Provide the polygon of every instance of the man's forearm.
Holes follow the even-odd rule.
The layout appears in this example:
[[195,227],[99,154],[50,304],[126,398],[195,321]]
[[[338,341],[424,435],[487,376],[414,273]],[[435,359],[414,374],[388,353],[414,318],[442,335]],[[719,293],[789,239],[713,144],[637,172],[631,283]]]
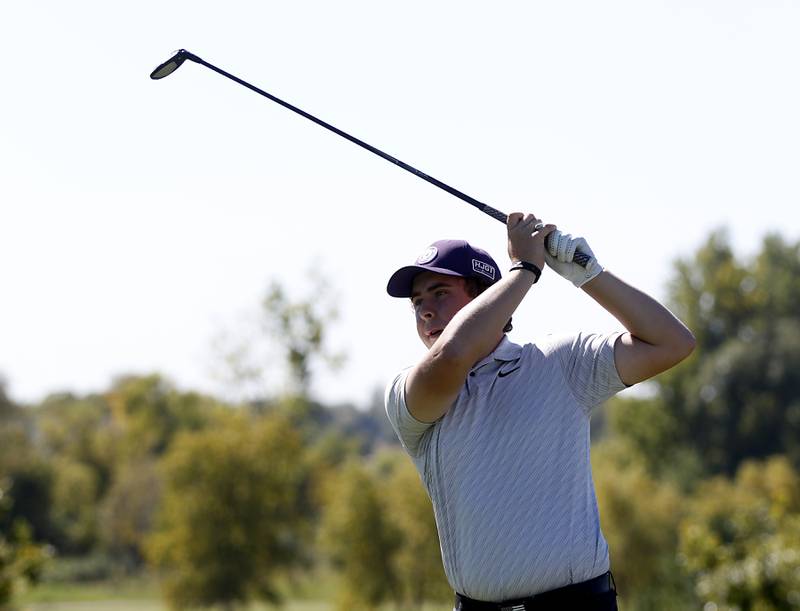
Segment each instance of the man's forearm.
[[597,277],[583,285],[582,289],[619,321],[635,337],[654,346],[660,346],[693,343],[693,336],[686,326],[665,307],[645,293],[631,286],[607,271],[603,271]]
[[672,367],[690,354],[695,346],[694,336],[687,327],[662,305],[641,291],[627,284],[605,270],[592,280],[583,285],[584,291],[621,322],[629,333],[622,336],[614,346],[615,365],[622,381],[629,385],[648,379]]
[[455,315],[431,350],[440,350],[443,356],[459,360],[470,366],[492,351],[502,337],[504,327],[534,283],[535,275],[525,269],[511,272],[464,307]]

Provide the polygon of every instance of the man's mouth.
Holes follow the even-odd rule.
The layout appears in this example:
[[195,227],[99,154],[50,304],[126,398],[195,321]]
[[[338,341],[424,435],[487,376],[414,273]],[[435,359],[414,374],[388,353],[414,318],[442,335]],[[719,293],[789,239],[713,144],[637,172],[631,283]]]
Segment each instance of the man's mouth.
[[442,331],[441,329],[433,331],[432,331],[427,334],[430,339],[434,339],[438,338],[439,335],[441,335]]

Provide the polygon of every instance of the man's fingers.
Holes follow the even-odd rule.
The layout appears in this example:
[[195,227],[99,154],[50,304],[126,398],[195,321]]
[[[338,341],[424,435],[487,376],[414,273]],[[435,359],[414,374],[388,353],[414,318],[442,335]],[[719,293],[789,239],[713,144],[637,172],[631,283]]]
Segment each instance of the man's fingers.
[[577,249],[580,242],[581,238],[575,238],[570,240],[567,246],[565,257],[566,262],[573,262],[575,253]]
[[557,230],[553,230],[546,241],[546,245],[549,253],[551,256],[556,257],[558,252],[558,246],[561,236],[561,232]]
[[507,228],[512,229],[519,225],[523,218],[523,213],[519,212],[513,212],[508,215],[507,220]]
[[508,215],[507,220],[507,226],[509,229],[530,231],[531,236],[536,231],[541,231],[541,228],[537,228],[537,225],[543,226],[542,222],[535,214],[531,213],[524,214],[520,212],[513,212]]
[[552,233],[557,231],[557,226],[553,224],[548,224],[538,230],[537,234],[542,236],[545,239]]
[[560,241],[559,239],[557,259],[561,262],[570,262],[567,258],[567,253],[570,243],[572,240],[572,234],[562,234]]

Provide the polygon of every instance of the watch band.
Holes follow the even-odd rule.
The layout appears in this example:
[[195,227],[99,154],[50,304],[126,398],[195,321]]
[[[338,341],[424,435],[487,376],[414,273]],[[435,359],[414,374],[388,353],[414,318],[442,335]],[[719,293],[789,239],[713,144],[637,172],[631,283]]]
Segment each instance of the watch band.
[[508,271],[522,270],[526,270],[532,272],[535,276],[534,284],[538,281],[541,275],[542,271],[538,266],[529,262],[525,261],[516,261]]

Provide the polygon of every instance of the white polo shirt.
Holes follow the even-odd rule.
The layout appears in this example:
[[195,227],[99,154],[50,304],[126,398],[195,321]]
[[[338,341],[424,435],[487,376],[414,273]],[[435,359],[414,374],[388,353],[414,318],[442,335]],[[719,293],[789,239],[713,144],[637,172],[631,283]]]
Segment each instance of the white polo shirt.
[[548,337],[542,342],[520,346],[504,337],[494,352],[476,364],[469,373],[455,403],[445,415],[433,424],[419,422],[409,413],[405,401],[405,380],[411,368],[403,369],[387,387],[386,413],[406,452],[411,456],[433,503],[445,573],[453,590],[477,600],[497,602],[531,595],[595,577],[609,570],[608,546],[601,531],[590,463],[589,422],[591,410],[624,388],[614,364],[614,344],[620,333],[609,335],[585,334],[560,338]]

